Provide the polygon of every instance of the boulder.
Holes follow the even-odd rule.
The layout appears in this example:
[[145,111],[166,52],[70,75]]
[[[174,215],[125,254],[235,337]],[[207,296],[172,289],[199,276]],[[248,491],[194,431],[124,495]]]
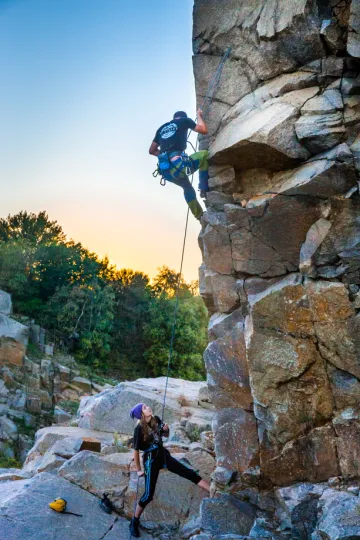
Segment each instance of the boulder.
[[243,313],[241,309],[237,309],[230,314],[217,312],[212,315],[210,319],[208,327],[208,331],[209,341],[213,341],[216,339],[225,337],[225,335],[231,332],[233,328],[239,323],[243,323],[244,319]]
[[333,425],[337,436],[336,440],[340,466],[342,474],[345,477],[353,476],[358,478],[360,475],[360,412],[349,407],[337,415],[333,420]]
[[316,529],[320,534],[322,538],[326,538],[330,540],[339,540],[354,539],[360,536],[360,524],[359,501],[359,497],[352,494],[331,489],[326,489],[319,500],[320,518]]
[[20,469],[10,468],[6,468],[8,469],[0,469],[0,483],[5,482],[25,479],[28,477],[26,473]]
[[347,51],[351,56],[356,58],[360,58],[360,5],[358,0],[352,0],[350,7],[349,26],[349,30],[347,44]]
[[260,458],[262,471],[265,477],[269,478],[273,485],[284,486],[297,482],[303,481],[314,482],[321,482],[326,481],[329,477],[338,476],[341,472],[338,464],[335,433],[331,425],[327,426],[316,428],[305,435],[294,439],[285,444],[282,448],[277,449],[269,443],[265,431],[260,432]]
[[78,377],[74,377],[71,382],[72,382],[73,385],[79,388],[83,391],[87,393],[91,394],[91,382],[87,379],[83,377],[77,376]]
[[62,409],[58,407],[55,407],[54,412],[54,423],[59,424],[64,423],[70,420],[71,420],[72,417],[73,416]]
[[209,166],[209,186],[210,190],[215,190],[220,192],[231,193],[235,192],[235,171],[233,167],[226,167]]
[[205,264],[215,273],[229,275],[233,273],[233,268],[231,246],[229,234],[226,222],[225,214],[221,212],[207,211],[202,220],[203,224],[203,229],[200,235],[200,245],[202,249]]
[[319,266],[333,264],[337,261],[347,265],[343,279],[344,283],[360,283],[360,275],[359,271],[360,261],[360,244],[359,240],[360,230],[360,203],[358,199],[346,199],[344,200],[334,200],[332,203],[332,211],[331,216],[332,226],[327,237],[314,257],[314,265]]
[[339,144],[342,139],[345,132],[344,119],[342,112],[331,112],[329,113],[302,115],[295,123],[296,136],[313,155],[329,149],[337,144]]
[[101,498],[103,493],[107,492],[111,501],[118,510],[122,509],[126,490],[129,480],[130,463],[132,460],[132,452],[127,453],[127,465],[120,468],[119,463],[114,463],[106,459],[108,456],[102,457],[90,451],[84,450],[77,454],[69,460],[64,463],[60,469],[58,474],[67,480],[77,485],[83,489]]
[[225,467],[233,471],[243,472],[259,463],[259,450],[256,420],[253,414],[238,408],[228,408],[217,411],[213,423],[213,430],[215,434],[214,441],[216,457],[218,466]]
[[324,421],[330,419],[333,408],[333,399],[322,359],[312,339],[315,333],[307,292],[298,275],[294,274],[273,285],[264,292],[252,297],[250,315],[246,327],[247,354],[252,392],[255,404],[255,416],[263,422],[271,437],[283,444],[306,432],[310,426],[315,427],[320,418]]
[[[220,534],[226,530],[227,535],[248,535],[253,525],[256,513],[254,507],[247,503],[239,500],[231,495],[222,495],[215,499],[208,498],[204,499],[201,505],[201,529],[205,532],[214,535]],[[235,536],[230,536],[234,539]]]
[[28,339],[29,331],[28,327],[20,323],[0,312],[0,364],[11,364],[19,366],[23,365]]
[[360,402],[360,381],[349,373],[345,371],[336,368],[331,364],[327,362],[327,371],[335,403],[338,410],[355,407],[356,408]]
[[[24,470],[32,474],[36,473],[42,466],[43,459],[56,459],[50,457],[54,455],[65,458],[75,452],[75,446],[78,441],[85,437],[94,437],[98,439],[104,444],[110,445],[113,441],[113,434],[74,427],[59,426],[53,425],[53,426],[41,429],[37,431],[35,439],[35,444],[29,452],[24,465]],[[57,444],[58,441],[63,441],[65,439],[71,439],[64,442],[64,447],[60,445],[60,451],[58,451],[59,447]]]
[[0,313],[4,315],[9,316],[12,314],[12,304],[11,295],[8,293],[4,291],[0,290]]
[[229,334],[210,343],[204,353],[204,359],[207,371],[207,378],[211,399],[216,408],[239,407],[252,410],[252,399],[249,382],[249,378],[247,362],[243,323],[239,322]]
[[283,512],[282,517],[283,526],[290,528],[294,538],[302,538],[305,531],[309,538],[316,527],[317,519],[317,509],[319,499],[325,490],[327,485],[321,484],[301,483],[293,486],[281,488],[276,491],[276,496],[281,508]]
[[[30,480],[19,480],[15,482],[8,482],[3,484],[0,494],[0,527],[2,538],[9,540],[16,540],[20,538],[26,538],[27,540],[38,539],[40,530],[42,538],[51,538],[55,540],[76,540],[98,540],[105,537],[116,521],[116,516],[107,514],[100,509],[97,498],[60,477],[46,473],[42,473]],[[81,514],[81,517],[60,514],[49,508],[49,502],[60,496],[64,497],[68,504],[68,510]]]
[[[283,97],[283,102],[288,102],[288,98],[302,95],[298,106],[301,107],[307,99],[310,99],[319,92],[316,74],[310,72],[300,71],[296,71],[278,76],[263,84],[247,95],[243,98],[225,114],[222,120],[222,127],[226,125],[235,118],[260,108],[264,104],[275,98]],[[297,92],[303,89],[308,89],[304,92]]]
[[279,195],[264,201],[263,213],[258,217],[251,217],[251,210],[240,208],[235,210],[234,205],[227,205],[225,209],[229,225],[233,262],[236,271],[263,277],[273,277],[297,270],[299,263],[300,250],[309,229],[319,216],[319,210],[313,202],[301,196],[288,196]]
[[[133,435],[134,423],[128,413],[137,403],[145,403],[151,406],[155,415],[161,415],[163,403],[163,397],[166,381],[166,376],[153,379],[139,379],[133,382],[122,383],[112,389],[104,391],[92,397],[86,397],[82,399],[78,413],[79,421],[79,427],[100,430],[113,433],[114,431],[125,434]],[[204,424],[207,425],[210,412],[198,406],[199,398],[199,391],[206,384],[201,382],[191,382],[178,379],[169,378],[165,412],[165,421],[169,424],[179,421],[182,415],[181,400],[186,395],[187,404],[192,407],[199,418],[199,422],[204,417]]]
[[307,291],[316,335],[319,342],[319,348],[323,357],[325,358],[338,368],[348,372],[356,377],[360,378],[360,369],[356,344],[356,330],[354,327],[354,319],[355,313],[352,307],[349,299],[347,290],[342,283],[335,283],[323,281],[311,282],[307,285]]
[[287,195],[304,195],[325,198],[346,193],[352,186],[356,185],[356,177],[354,168],[346,163],[341,163],[327,159],[320,159],[315,161],[311,161],[298,168],[285,173],[280,173],[274,176],[273,181],[274,184],[271,189],[272,192]]
[[297,108],[287,103],[275,102],[250,112],[244,117],[237,117],[233,120],[220,131],[210,148],[210,157],[215,165],[231,165],[240,169],[264,168],[276,171],[294,166],[298,162],[307,158],[309,154],[306,150],[298,141],[295,135],[294,126],[298,116]]
[[239,306],[240,301],[236,279],[232,276],[213,273],[213,275],[209,277],[211,284],[212,295],[215,309],[224,313],[229,313]]
[[209,454],[209,452],[199,447],[197,450],[190,451],[185,454],[185,458],[191,465],[194,470],[198,470],[202,478],[210,484],[211,476],[215,468],[215,461],[214,457]]
[[313,269],[312,258],[326,237],[331,227],[331,222],[325,219],[321,218],[311,226],[306,236],[306,239],[300,250],[300,261],[299,268],[302,273],[310,275],[314,273],[314,271],[316,275],[316,270]]
[[0,440],[11,440],[15,441],[17,439],[18,435],[18,430],[17,426],[11,419],[6,416],[0,416]]

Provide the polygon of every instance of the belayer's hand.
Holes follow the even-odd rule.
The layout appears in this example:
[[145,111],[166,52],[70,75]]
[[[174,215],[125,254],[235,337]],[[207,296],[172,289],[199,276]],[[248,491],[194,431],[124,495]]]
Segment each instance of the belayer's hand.
[[144,476],[144,472],[141,470],[136,472],[138,473],[137,474],[139,478],[143,476]]
[[163,431],[169,431],[169,427],[168,424],[164,423],[162,427]]

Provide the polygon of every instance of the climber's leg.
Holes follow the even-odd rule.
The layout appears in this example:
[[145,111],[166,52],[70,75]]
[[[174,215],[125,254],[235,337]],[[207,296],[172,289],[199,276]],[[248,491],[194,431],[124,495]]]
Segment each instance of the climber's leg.
[[198,219],[202,216],[203,212],[202,208],[196,198],[196,193],[188,177],[184,172],[177,178],[170,177],[166,180],[183,188],[184,194],[185,199],[193,215]]
[[[151,453],[149,453],[148,458],[144,461],[145,481],[145,491],[143,495],[140,499],[138,505],[140,507],[143,509],[152,501],[155,490],[158,477],[161,466],[161,461],[158,459],[151,459]],[[136,513],[135,517],[139,517]],[[142,510],[140,514],[141,516]]]
[[198,486],[202,482],[202,478],[196,471],[191,468],[186,466],[171,456],[170,453],[166,452],[166,466],[169,471],[189,480]]
[[193,172],[199,170],[199,189],[201,193],[201,197],[205,193],[209,191],[208,181],[209,177],[208,168],[209,168],[208,159],[208,150],[203,150],[205,151],[200,151],[195,153],[190,156],[191,160],[191,168]]

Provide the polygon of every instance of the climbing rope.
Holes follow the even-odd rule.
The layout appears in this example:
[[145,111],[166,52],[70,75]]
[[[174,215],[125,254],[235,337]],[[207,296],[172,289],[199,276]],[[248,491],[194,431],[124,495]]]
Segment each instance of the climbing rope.
[[221,78],[223,69],[226,62],[231,52],[232,48],[230,47],[226,49],[226,50],[218,66],[218,67],[209,83],[205,97],[200,108],[203,110],[204,117],[206,117],[210,109],[216,91],[220,83]]
[[[168,359],[166,381],[162,409],[161,420],[163,423],[165,409],[169,377],[174,343],[176,326],[179,303],[179,293],[184,259],[189,217],[189,208],[188,206],[186,217],[185,228],[183,240],[180,269],[178,276],[176,288],[176,296],[173,315],[173,319]],[[203,110],[203,117],[206,118],[209,111],[217,89],[220,83],[222,73],[225,63],[229,56],[231,51],[231,46],[225,52],[214,75],[209,83],[205,97],[200,108]],[[137,480],[136,494],[135,498],[133,515],[135,516],[135,513],[137,505],[139,482],[140,479],[138,475]],[[197,139],[195,149],[189,139],[190,131],[187,140],[194,150],[195,153],[198,148],[198,139]],[[194,177],[194,173],[191,174],[191,186],[193,183]],[[131,539],[131,531],[129,538]]]
[[[161,420],[164,421],[164,413],[166,402],[168,383],[172,358],[178,310],[179,302],[179,293],[184,257],[187,234],[189,214],[189,206],[187,211],[182,249],[181,261],[176,288],[176,298],[174,308],[172,328],[170,342],[167,370],[166,381],[163,400]],[[208,114],[217,89],[220,83],[222,72],[225,64],[231,52],[231,47],[226,49],[226,50],[217,68],[217,69],[209,83],[205,97],[200,108],[202,109],[204,118],[206,118],[207,114]],[[198,140],[197,138],[195,151],[196,152],[198,148]],[[194,176],[193,172],[191,180],[191,185],[193,184]],[[190,131],[187,140],[189,142]]]

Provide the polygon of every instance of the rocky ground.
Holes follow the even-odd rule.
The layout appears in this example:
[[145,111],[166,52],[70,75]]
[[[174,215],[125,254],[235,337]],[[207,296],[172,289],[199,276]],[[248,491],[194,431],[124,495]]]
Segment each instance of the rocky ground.
[[[36,538],[38,527],[34,528],[34,519],[44,534],[51,530],[54,538],[64,538],[63,522],[65,527],[67,538],[116,538],[128,531],[128,520],[132,514],[137,492],[137,474],[133,470],[133,454],[130,441],[134,426],[133,422],[129,417],[129,409],[141,400],[153,406],[155,414],[161,412],[165,381],[163,377],[120,384],[113,389],[106,390],[95,396],[83,397],[78,413],[78,423],[80,427],[56,425],[38,430],[34,445],[28,454],[22,469],[0,469],[0,482],[4,488],[0,495],[0,522],[9,539],[23,538],[28,532]],[[185,459],[187,464],[199,470],[204,479],[210,482],[215,466],[214,450],[211,426],[214,413],[204,384],[170,379],[165,419],[170,423],[170,438],[165,444],[176,459]],[[201,502],[207,494],[189,482],[162,470],[159,479],[155,499],[145,512],[142,522],[144,529],[143,537],[178,538],[182,528],[191,533],[194,526],[194,517],[199,514]],[[69,504],[69,509],[77,513],[84,513],[84,517],[57,515],[47,507],[48,502],[59,496],[65,497]],[[98,505],[103,492],[107,492],[116,510],[112,517],[103,514]],[[80,444],[85,440],[100,441],[101,452],[81,450]],[[17,513],[16,508],[23,506],[25,500],[31,500],[31,511]],[[140,479],[138,494],[144,490],[144,479]],[[93,519],[97,525],[92,528]]]

